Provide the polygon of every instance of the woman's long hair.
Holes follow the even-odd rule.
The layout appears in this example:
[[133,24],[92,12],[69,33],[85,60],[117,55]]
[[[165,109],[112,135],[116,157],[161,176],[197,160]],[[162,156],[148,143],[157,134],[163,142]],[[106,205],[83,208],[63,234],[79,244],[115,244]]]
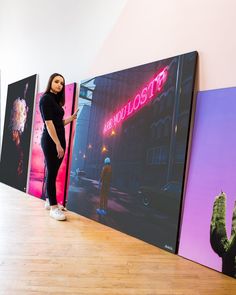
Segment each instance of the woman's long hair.
[[57,95],[58,101],[57,101],[60,106],[64,106],[65,102],[65,80],[63,76],[61,74],[57,73],[53,73],[49,78],[48,83],[46,88],[45,93],[50,92],[51,88],[51,86],[53,79],[57,76],[59,76],[63,78],[64,82],[63,89],[62,87],[61,93],[60,91]]

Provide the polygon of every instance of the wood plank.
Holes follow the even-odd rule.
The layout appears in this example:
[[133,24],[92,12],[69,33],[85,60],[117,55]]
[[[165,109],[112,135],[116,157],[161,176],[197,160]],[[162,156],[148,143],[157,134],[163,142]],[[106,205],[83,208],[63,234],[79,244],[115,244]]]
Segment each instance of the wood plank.
[[99,294],[108,295],[143,295],[170,294],[179,295],[186,294],[197,295],[201,294],[208,295],[236,295],[236,280],[210,269],[172,254],[84,217],[71,212],[67,212],[68,222],[58,222],[49,217],[49,212],[44,209],[44,202],[0,183],[0,295],[37,294],[64,294],[95,295]]

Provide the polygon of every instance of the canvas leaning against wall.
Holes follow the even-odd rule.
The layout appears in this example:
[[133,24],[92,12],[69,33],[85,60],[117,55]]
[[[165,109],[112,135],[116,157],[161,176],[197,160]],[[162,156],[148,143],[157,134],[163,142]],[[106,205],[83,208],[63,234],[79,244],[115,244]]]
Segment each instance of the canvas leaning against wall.
[[[47,173],[44,161],[44,157],[43,152],[41,146],[41,136],[43,129],[44,125],[41,116],[39,108],[39,102],[41,97],[43,93],[38,93],[36,100],[35,115],[33,135],[32,153],[31,156],[32,160],[31,162],[29,184],[28,193],[36,197],[40,198],[45,199],[45,178]],[[67,182],[69,169],[70,143],[72,138],[71,134],[72,126],[73,125],[69,124],[65,127],[65,135],[67,146],[63,160],[59,170],[56,182],[57,194],[57,199],[58,203],[64,205],[66,196],[67,188]],[[76,87],[76,83],[72,83],[65,86],[65,104],[64,109],[65,113],[64,118],[71,116],[74,111],[75,99]]]
[[1,69],[0,72],[0,154],[1,152],[1,127],[2,129],[1,124],[2,126],[1,121]]
[[6,105],[6,109],[3,136],[0,169],[0,181],[10,186],[25,192],[27,184],[28,170],[31,136],[33,112],[34,112],[34,104],[36,88],[37,75],[34,75],[8,85]]
[[223,89],[199,92],[197,99],[196,114],[194,128],[189,171],[184,208],[179,250],[179,255],[224,273],[235,278],[236,276],[236,187],[235,181],[236,177],[236,137],[235,133],[236,119],[236,88],[227,88]]
[[175,253],[176,248],[181,198],[183,186],[192,99],[197,52],[185,54],[90,79],[81,83],[79,100],[80,110],[77,121],[74,147],[72,157],[71,175],[68,198],[68,208],[73,211]]

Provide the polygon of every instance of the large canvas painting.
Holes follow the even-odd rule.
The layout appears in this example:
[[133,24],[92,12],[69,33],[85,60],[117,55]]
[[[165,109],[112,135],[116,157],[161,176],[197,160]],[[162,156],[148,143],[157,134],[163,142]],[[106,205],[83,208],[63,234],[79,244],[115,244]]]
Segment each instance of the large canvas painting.
[[1,106],[1,69],[0,72],[0,154],[1,152],[1,127],[2,129],[1,125],[2,126],[1,120],[2,122]]
[[[44,125],[40,113],[39,106],[39,102],[41,97],[43,93],[38,93],[36,101],[36,105],[34,125],[33,136],[32,153],[31,158],[32,158],[30,171],[29,186],[28,193],[36,197],[40,198],[45,199],[45,183],[46,173],[47,173],[44,161],[44,157],[41,146],[41,136],[43,129]],[[68,124],[65,128],[65,134],[67,145],[63,161],[59,170],[56,182],[57,192],[57,200],[59,204],[65,205],[66,194],[68,182],[69,161],[70,149],[72,124]],[[77,84],[73,83],[65,86],[65,104],[64,109],[65,113],[64,117],[66,118],[70,116],[74,111],[75,101],[76,85]]]
[[32,117],[33,119],[35,95],[36,90],[37,74],[8,85],[5,118],[3,136],[1,159],[0,168],[0,181],[8,185],[25,192],[27,186],[28,170],[31,141]]
[[68,200],[68,208],[75,212],[158,246],[172,252],[176,252],[180,208],[184,178],[190,119],[197,53],[193,52],[177,56],[86,80],[81,83],[79,103],[80,107],[76,128],[75,141],[72,158],[71,173]]
[[0,154],[1,152],[1,127],[2,129],[1,125],[2,127],[1,119],[2,121],[1,108],[1,69],[0,72]]
[[184,208],[179,250],[179,255],[224,273],[232,277],[236,277],[236,187],[235,181],[236,177],[236,151],[235,153],[236,141],[235,129],[236,123],[236,88],[228,88],[222,89],[199,92],[197,99],[197,104],[189,171]]

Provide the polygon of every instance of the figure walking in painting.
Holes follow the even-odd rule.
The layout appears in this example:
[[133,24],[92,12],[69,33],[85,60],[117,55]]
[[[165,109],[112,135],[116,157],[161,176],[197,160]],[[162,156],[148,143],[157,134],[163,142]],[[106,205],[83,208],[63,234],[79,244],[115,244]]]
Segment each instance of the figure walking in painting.
[[100,181],[100,198],[99,207],[96,211],[97,213],[101,215],[105,215],[107,214],[108,202],[108,196],[110,191],[110,187],[112,172],[111,162],[109,157],[106,157],[104,161],[104,165],[102,169]]

